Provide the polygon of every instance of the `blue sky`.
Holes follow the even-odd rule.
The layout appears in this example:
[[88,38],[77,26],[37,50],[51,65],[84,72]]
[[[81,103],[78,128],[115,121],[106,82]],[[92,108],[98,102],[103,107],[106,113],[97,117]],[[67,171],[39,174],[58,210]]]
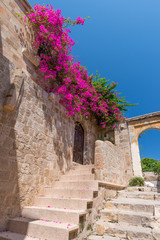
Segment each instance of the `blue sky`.
[[152,130],[147,130],[146,133],[145,131],[143,136],[142,134],[140,138],[139,139],[139,144],[140,154],[141,158],[146,158],[144,157],[153,158],[156,160],[160,160],[160,131],[155,129],[150,129]]
[[[160,36],[160,0],[79,0],[57,0],[53,1],[49,0],[28,0],[31,5],[37,2],[40,4],[51,4],[56,9],[62,10],[62,15],[74,19],[79,16],[83,17],[90,16],[90,19],[86,20],[85,26],[77,26],[71,29],[72,30],[71,37],[77,42],[73,49],[73,54],[82,64],[88,68],[88,72],[95,74],[96,70],[103,76],[110,80],[118,83],[117,91],[122,93],[122,96],[125,96],[127,101],[131,103],[138,103],[137,106],[130,107],[129,111],[124,115],[127,117],[131,117],[153,112],[160,111]],[[160,140],[160,133],[154,134],[150,134],[149,139],[153,139],[154,144],[157,144],[157,152]],[[151,154],[156,153],[151,149]],[[140,139],[142,140],[144,136]]]

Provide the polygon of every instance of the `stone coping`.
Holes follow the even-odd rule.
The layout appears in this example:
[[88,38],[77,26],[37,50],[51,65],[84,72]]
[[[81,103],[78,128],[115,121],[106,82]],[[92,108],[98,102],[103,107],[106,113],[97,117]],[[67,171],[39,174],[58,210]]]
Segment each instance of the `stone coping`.
[[34,55],[27,50],[27,48],[23,48],[22,50],[22,54],[33,64],[37,67],[39,66],[40,62],[40,57],[37,55],[38,56]]
[[120,189],[121,190],[127,187],[127,186],[117,184],[103,181],[99,181],[98,179],[98,183],[99,185],[103,185],[104,186],[105,184],[106,187]]
[[134,121],[138,120],[152,117],[156,116],[160,116],[160,111],[155,112],[151,113],[138,116],[127,119],[125,120],[128,122]]

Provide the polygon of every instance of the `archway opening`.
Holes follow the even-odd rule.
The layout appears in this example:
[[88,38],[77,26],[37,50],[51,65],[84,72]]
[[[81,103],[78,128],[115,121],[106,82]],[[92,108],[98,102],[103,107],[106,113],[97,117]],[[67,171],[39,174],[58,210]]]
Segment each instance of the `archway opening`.
[[79,122],[76,122],[75,128],[74,143],[73,157],[73,161],[75,162],[83,165],[84,145],[84,130],[82,126]]
[[156,129],[149,129],[141,133],[138,140],[139,144],[140,155],[141,161],[142,171],[145,172],[153,172],[155,169],[155,164],[157,164],[160,159],[160,130]]

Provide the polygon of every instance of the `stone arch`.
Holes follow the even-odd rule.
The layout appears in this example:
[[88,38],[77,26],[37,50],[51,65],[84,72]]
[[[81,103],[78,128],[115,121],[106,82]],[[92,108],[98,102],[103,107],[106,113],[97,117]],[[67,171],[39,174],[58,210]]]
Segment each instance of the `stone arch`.
[[132,118],[131,118],[127,120],[128,124],[129,133],[131,149],[132,160],[133,168],[134,175],[141,176],[142,176],[141,162],[139,150],[139,146],[138,139],[140,135],[143,132],[150,129],[156,129],[160,130],[160,112],[156,112],[154,113],[148,114]]
[[151,129],[155,129],[160,130],[160,127],[154,126],[154,124],[150,126],[147,126],[139,131],[137,135],[137,136],[139,140],[140,135],[144,132]]

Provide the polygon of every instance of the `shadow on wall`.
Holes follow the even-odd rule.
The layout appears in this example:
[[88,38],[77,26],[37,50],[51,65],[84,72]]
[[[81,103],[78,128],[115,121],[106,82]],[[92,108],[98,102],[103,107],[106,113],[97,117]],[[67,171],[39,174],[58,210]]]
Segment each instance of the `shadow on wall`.
[[[26,68],[32,79],[35,83],[32,89],[32,83],[28,90],[30,94],[36,98],[37,105],[39,103],[38,107],[41,107],[43,111],[43,116],[45,120],[45,133],[48,137],[53,136],[53,145],[54,151],[57,157],[56,163],[57,162],[59,168],[62,172],[67,169],[70,169],[72,157],[72,152],[71,150],[73,146],[73,136],[71,137],[67,126],[68,124],[67,117],[64,112],[61,108],[57,98],[55,99],[53,103],[48,100],[48,92],[43,89],[45,89],[45,85],[43,80],[44,76],[39,72],[39,66],[36,66],[32,63],[35,61],[31,61],[23,54],[23,59],[26,64]],[[36,51],[34,50],[32,44],[31,46],[25,38],[30,39],[30,42],[34,42],[34,35],[30,29],[25,29],[25,33],[22,28],[19,29],[15,26],[14,26],[20,42],[21,46],[26,49],[30,54],[32,60],[36,59]],[[15,1],[19,6],[23,11],[23,9],[19,1]]]
[[74,123],[72,119],[67,116],[63,106],[59,103],[59,100],[57,96],[55,100],[52,105],[50,101],[46,101],[46,105],[43,104],[43,112],[45,119],[47,128],[48,128],[51,133],[53,137],[53,145],[54,151],[57,157],[57,163],[60,170],[64,173],[67,169],[69,170],[71,166],[71,165],[73,150],[72,151],[73,145]]
[[[45,83],[43,80],[43,74],[40,74],[38,66],[33,64],[36,57],[36,51],[31,44],[31,42],[34,42],[35,36],[31,29],[27,26],[25,29],[14,26],[14,29],[19,39],[22,49],[25,48],[30,54],[30,59],[23,55],[23,59],[26,64],[26,68],[28,72],[31,76],[31,78],[35,83],[33,89],[33,85],[29,86],[28,92],[31,94],[37,104],[36,103],[37,107],[42,109],[43,113],[42,119],[45,119],[45,125],[44,129],[45,135],[47,140],[43,140],[45,146],[49,145],[47,141],[52,137],[52,141],[53,145],[50,145],[50,149],[51,153],[55,153],[54,158],[55,162],[58,164],[58,168],[63,172],[71,167],[71,163],[73,156],[74,126],[74,122],[67,117],[64,111],[58,101],[59,100],[55,100],[52,104],[48,99],[48,93],[43,89],[43,94],[39,93],[40,91],[39,86],[46,90]],[[24,1],[14,0],[23,12],[28,11],[25,7]],[[48,156],[50,159],[49,155]]]
[[10,77],[12,73],[15,69],[9,62],[7,58],[3,54],[3,50],[1,34],[1,28],[0,30],[0,230],[6,229],[7,225],[8,218],[20,215],[20,200],[18,184],[18,168],[17,164],[16,145],[16,136],[15,127],[18,110],[13,112],[8,113],[3,111],[3,105],[7,94],[11,87],[11,81]]

